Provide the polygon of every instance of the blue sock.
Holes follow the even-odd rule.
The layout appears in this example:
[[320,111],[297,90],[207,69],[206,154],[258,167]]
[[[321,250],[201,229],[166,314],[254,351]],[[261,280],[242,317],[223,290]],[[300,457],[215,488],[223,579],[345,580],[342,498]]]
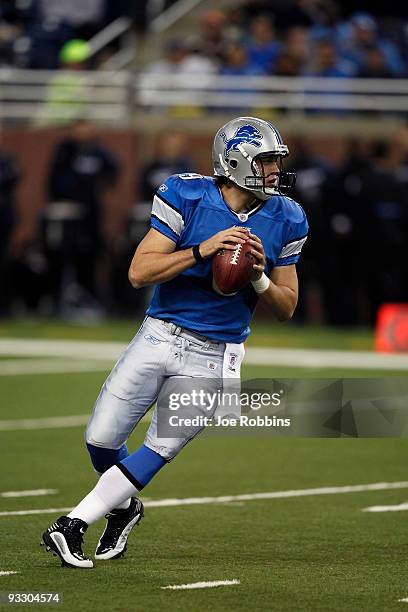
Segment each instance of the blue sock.
[[144,487],[163,466],[167,463],[166,460],[157,453],[144,445],[142,445],[139,449],[119,462],[117,466],[140,492]]
[[118,449],[110,449],[99,447],[87,443],[87,446],[94,469],[101,474],[117,463],[126,458],[129,454],[126,445],[124,444]]

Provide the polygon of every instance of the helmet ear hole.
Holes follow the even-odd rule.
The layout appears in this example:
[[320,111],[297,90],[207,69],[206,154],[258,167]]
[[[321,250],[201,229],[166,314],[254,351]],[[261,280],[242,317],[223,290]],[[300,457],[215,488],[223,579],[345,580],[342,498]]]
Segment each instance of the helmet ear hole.
[[229,161],[230,166],[234,169],[236,169],[238,165],[238,164],[237,160],[233,159]]

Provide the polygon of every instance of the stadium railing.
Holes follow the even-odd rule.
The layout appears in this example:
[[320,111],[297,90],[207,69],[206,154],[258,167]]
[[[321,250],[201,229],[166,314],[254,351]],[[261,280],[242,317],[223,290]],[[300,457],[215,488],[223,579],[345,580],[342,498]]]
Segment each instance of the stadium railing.
[[4,68],[0,70],[0,119],[4,122],[14,122],[19,121],[42,125],[59,123],[77,117],[88,117],[97,121],[126,123],[130,123],[132,102],[129,95],[131,74],[125,71],[114,72],[108,71],[55,71],[19,70]]
[[2,68],[0,72],[0,120],[42,123],[64,120],[68,110],[81,116],[86,115],[103,122],[131,124],[136,111],[142,111],[162,113],[175,107],[199,108],[204,112],[235,110],[242,112],[270,109],[301,113],[326,112],[349,116],[355,114],[389,114],[400,117],[408,112],[408,79],[369,79],[259,76],[245,77],[210,75],[156,75],[145,73],[136,74],[130,71],[45,71]]
[[136,79],[137,101],[139,105],[150,107],[176,106],[181,104],[195,106],[203,106],[210,109],[244,107],[261,109],[274,107],[288,110],[295,109],[299,111],[310,110],[334,110],[376,112],[408,112],[408,79],[372,79],[313,77],[237,76],[189,75],[163,75],[141,74]]

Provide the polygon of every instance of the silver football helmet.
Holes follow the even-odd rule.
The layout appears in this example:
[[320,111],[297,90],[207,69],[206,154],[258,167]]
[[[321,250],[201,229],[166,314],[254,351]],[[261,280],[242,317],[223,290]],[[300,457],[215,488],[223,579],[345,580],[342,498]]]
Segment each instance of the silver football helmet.
[[[230,121],[217,131],[213,144],[213,159],[214,175],[228,178],[240,187],[249,191],[264,201],[272,196],[288,190],[294,186],[296,178],[296,174],[282,171],[282,159],[290,154],[287,145],[283,143],[280,135],[276,127],[268,121],[252,117],[240,117]],[[269,177],[264,176],[262,158],[269,158],[276,155],[279,166],[279,170],[275,186],[271,187],[266,186],[265,180]]]

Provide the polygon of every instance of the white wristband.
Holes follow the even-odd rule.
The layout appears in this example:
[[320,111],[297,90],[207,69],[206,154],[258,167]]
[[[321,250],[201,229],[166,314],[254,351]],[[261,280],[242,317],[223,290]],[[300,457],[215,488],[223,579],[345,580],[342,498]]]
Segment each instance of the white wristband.
[[263,273],[260,279],[255,281],[251,281],[253,287],[257,294],[261,294],[265,292],[269,287],[270,283],[270,279],[268,277],[265,273]]

